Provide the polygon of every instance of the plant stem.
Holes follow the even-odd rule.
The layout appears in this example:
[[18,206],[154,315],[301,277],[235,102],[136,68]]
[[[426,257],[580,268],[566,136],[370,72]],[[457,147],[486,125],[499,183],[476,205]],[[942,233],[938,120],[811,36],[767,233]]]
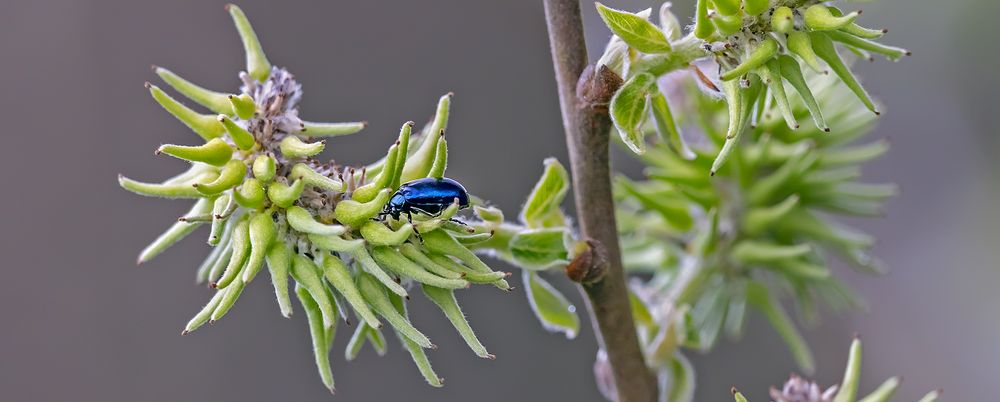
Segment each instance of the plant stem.
[[588,306],[600,346],[606,351],[614,379],[618,402],[654,402],[657,397],[657,386],[654,376],[647,366],[636,333],[627,292],[614,213],[609,162],[609,137],[611,122],[606,110],[588,94],[584,94],[587,100],[577,96],[577,87],[606,92],[595,97],[608,101],[616,88],[606,85],[611,80],[599,81],[611,71],[587,69],[588,59],[580,10],[579,0],[544,0],[545,12],[558,88],[562,116],[570,159],[577,216],[582,237],[594,243],[605,252],[604,258],[589,258],[593,265],[603,265],[606,272],[592,280],[583,282],[581,287],[588,300]]

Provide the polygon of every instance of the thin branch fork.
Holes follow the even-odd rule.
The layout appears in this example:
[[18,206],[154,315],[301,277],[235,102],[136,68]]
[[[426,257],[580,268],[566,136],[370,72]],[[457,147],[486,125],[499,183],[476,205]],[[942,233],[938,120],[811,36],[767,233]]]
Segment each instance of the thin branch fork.
[[587,296],[588,306],[600,346],[606,351],[612,372],[619,402],[654,402],[657,398],[657,386],[654,375],[647,366],[636,333],[626,286],[612,199],[609,159],[609,135],[611,124],[606,105],[615,91],[621,84],[621,78],[605,67],[595,68],[589,64],[585,43],[579,0],[543,0],[572,172],[574,197],[581,235],[588,240],[588,249],[578,255],[577,259],[567,267],[567,275],[581,284],[582,291]]

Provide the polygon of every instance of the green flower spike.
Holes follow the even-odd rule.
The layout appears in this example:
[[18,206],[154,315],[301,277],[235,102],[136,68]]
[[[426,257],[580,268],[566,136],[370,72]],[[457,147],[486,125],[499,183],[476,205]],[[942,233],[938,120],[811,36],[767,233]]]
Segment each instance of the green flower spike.
[[412,121],[404,124],[384,159],[368,166],[352,168],[314,159],[325,147],[325,141],[312,139],[356,133],[367,125],[363,122],[333,123],[306,122],[297,117],[302,88],[285,69],[270,65],[245,14],[237,6],[227,5],[246,51],[246,71],[240,74],[243,84],[235,95],[206,89],[156,66],[153,70],[174,90],[210,112],[204,114],[188,107],[156,86],[146,84],[155,100],[205,141],[199,145],[163,145],[156,151],[191,163],[185,172],[159,183],[145,183],[119,176],[119,184],[126,190],[148,197],[196,199],[192,208],[139,254],[138,263],[145,263],[202,226],[211,226],[207,244],[214,247],[196,273],[198,283],[208,283],[215,293],[184,327],[183,335],[222,318],[236,303],[247,286],[266,266],[281,315],[292,317],[291,292],[296,293],[310,330],[319,377],[332,392],[334,383],[328,355],[332,346],[338,320],[359,323],[344,353],[352,360],[367,342],[381,355],[387,349],[381,329],[395,332],[428,382],[434,386],[442,385],[423,349],[434,347],[407,315],[404,301],[417,285],[439,307],[477,357],[493,358],[475,335],[458,304],[456,291],[481,283],[511,291],[506,279],[510,273],[493,271],[473,250],[532,262],[532,267],[569,259],[564,243],[569,233],[552,203],[561,201],[565,188],[529,214],[560,225],[541,236],[525,226],[503,223],[501,211],[477,204],[482,220],[464,226],[451,221],[460,210],[455,203],[435,217],[416,214],[412,224],[380,215],[393,192],[404,182],[427,177],[442,178],[448,166],[446,132],[453,94],[441,96],[433,120],[415,133]]
[[[688,119],[676,122],[695,138],[691,160],[677,153],[667,141],[653,142],[639,159],[647,166],[642,180],[619,177],[615,183],[619,227],[626,270],[650,276],[650,280],[632,283],[634,315],[653,317],[650,321],[636,320],[649,359],[670,384],[681,384],[694,374],[682,369],[684,349],[705,350],[712,348],[723,333],[739,337],[751,309],[759,311],[785,342],[802,370],[808,372],[815,366],[813,357],[784,301],[792,299],[803,320],[814,321],[821,302],[837,310],[861,304],[827,265],[832,257],[840,257],[862,272],[883,273],[882,264],[868,254],[874,238],[834,222],[836,215],[871,215],[880,213],[882,203],[897,192],[895,185],[858,183],[860,165],[887,152],[885,141],[857,145],[853,143],[869,132],[875,117],[858,103],[843,101],[855,95],[846,86],[836,85],[834,75],[804,74],[791,56],[781,55],[765,64],[760,74],[774,81],[777,75],[794,78],[792,88],[807,91],[802,99],[787,95],[787,105],[761,111],[746,106],[766,92],[766,83],[750,72],[748,89],[737,79],[720,83],[728,101],[723,103],[697,89],[694,81],[677,75],[664,83],[685,88],[688,96],[677,103],[681,109],[677,115]],[[803,117],[822,106],[826,116],[814,124],[804,121],[796,131],[789,127],[785,119]],[[750,137],[751,142],[736,148],[734,140]],[[827,122],[836,134],[826,133]],[[707,170],[716,172],[713,177],[703,174]],[[669,386],[660,392],[672,392]]]
[[[856,395],[860,378],[861,350],[861,341],[856,337],[851,345],[843,381],[839,386],[835,385],[823,390],[816,382],[807,380],[793,373],[780,389],[772,387],[769,392],[771,400],[775,402],[886,402],[890,400],[901,383],[901,377],[892,377],[885,381],[873,391],[865,397],[858,399]],[[925,395],[919,402],[936,402],[942,391],[937,389]],[[736,402],[748,402],[747,398],[734,387],[731,391]]]
[[[648,12],[635,13],[611,9],[597,3],[597,8],[609,29],[615,34],[601,61],[624,79],[624,83],[614,96],[610,105],[610,115],[625,144],[638,155],[646,150],[644,137],[649,99],[653,99],[653,116],[669,115],[669,109],[653,95],[656,80],[669,72],[682,69],[702,59],[715,61],[721,83],[700,72],[702,80],[713,90],[721,87],[732,112],[727,144],[720,151],[710,172],[714,173],[727,161],[742,132],[755,126],[758,118],[772,113],[775,108],[790,128],[798,128],[798,116],[792,115],[790,104],[797,101],[784,90],[785,83],[791,84],[810,107],[808,112],[823,129],[827,128],[822,115],[812,99],[812,89],[797,77],[798,64],[803,63],[818,73],[830,69],[870,111],[880,114],[875,104],[838,52],[835,43],[857,54],[878,53],[893,61],[911,53],[905,49],[884,45],[874,41],[884,34],[885,30],[864,28],[855,23],[861,12],[843,13],[837,8],[810,0],[785,0],[772,5],[766,0],[698,0],[693,32],[684,37],[669,36],[672,31],[659,29],[648,21]],[[674,19],[666,4],[659,13],[667,28]],[[670,126],[657,121],[658,130],[665,136],[673,134]],[[726,85],[730,81],[740,81],[738,86]],[[676,152],[683,152],[681,147],[675,146]],[[625,46],[611,46],[623,42]]]

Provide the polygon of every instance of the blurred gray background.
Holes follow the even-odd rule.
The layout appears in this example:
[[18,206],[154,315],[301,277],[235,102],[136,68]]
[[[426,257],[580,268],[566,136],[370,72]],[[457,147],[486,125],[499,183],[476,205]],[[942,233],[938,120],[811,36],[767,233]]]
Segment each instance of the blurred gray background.
[[[189,143],[196,138],[151,100],[142,82],[155,79],[148,66],[154,62],[213,89],[234,90],[243,59],[241,46],[221,1],[3,1],[0,5],[0,158],[3,270],[0,283],[0,399],[8,401],[292,401],[321,400],[360,401],[601,401],[590,374],[596,343],[588,325],[575,341],[543,331],[520,292],[508,295],[483,286],[461,294],[466,313],[496,361],[483,361],[470,353],[440,313],[419,297],[412,302],[415,320],[441,347],[429,354],[446,387],[428,388],[394,339],[387,356],[379,358],[367,348],[354,363],[342,361],[343,333],[332,358],[338,393],[333,400],[317,379],[303,316],[281,319],[267,281],[256,281],[225,320],[186,337],[178,336],[183,325],[210,296],[205,288],[193,285],[194,269],[208,251],[199,234],[139,269],[133,264],[138,251],[187,208],[187,203],[144,199],[117,188],[116,173],[152,181],[180,170],[184,163],[151,155],[160,143]],[[904,193],[890,204],[886,218],[853,222],[879,237],[877,252],[894,269],[888,277],[870,278],[839,269],[869,302],[869,309],[826,319],[806,332],[820,362],[816,377],[827,385],[839,380],[851,334],[859,331],[866,342],[863,389],[869,390],[891,374],[905,377],[898,401],[912,401],[931,389],[944,387],[946,401],[995,400],[995,373],[1000,371],[1000,324],[997,262],[1000,228],[996,118],[999,83],[995,23],[1000,7],[993,1],[884,0],[863,4],[865,25],[891,28],[886,40],[912,49],[915,55],[897,64],[882,61],[857,67],[871,91],[887,105],[876,135],[893,139],[893,151],[866,169],[869,179],[899,182]],[[284,1],[242,0],[272,62],[289,68],[305,86],[302,115],[315,120],[367,120],[372,124],[362,134],[330,141],[327,149],[343,163],[359,163],[377,159],[405,120],[425,121],[441,93],[456,92],[449,134],[452,156],[450,174],[507,211],[516,211],[540,171],[542,158],[552,155],[566,161],[541,3],[537,1]],[[745,339],[737,344],[724,341],[711,355],[692,355],[698,371],[698,401],[729,401],[729,386],[737,385],[757,401],[765,401],[767,385],[781,383],[795,366],[775,334],[757,316]],[[586,0],[584,10],[593,58],[609,35]],[[608,1],[608,5],[629,9],[658,7],[658,1]],[[691,16],[693,0],[675,1],[678,16]],[[560,278],[553,279],[579,304],[579,295]],[[615,154],[626,169],[634,169],[623,153]]]

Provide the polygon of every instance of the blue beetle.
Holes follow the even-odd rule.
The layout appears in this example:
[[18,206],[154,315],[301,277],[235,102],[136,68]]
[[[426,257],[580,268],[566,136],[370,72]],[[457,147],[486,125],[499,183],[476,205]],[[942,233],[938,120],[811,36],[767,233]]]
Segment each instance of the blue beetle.
[[411,223],[413,213],[421,213],[431,216],[437,216],[457,200],[460,209],[468,208],[469,204],[469,196],[465,188],[455,180],[447,178],[424,178],[402,184],[390,199],[379,215],[380,217],[391,216],[396,220],[400,219],[401,214],[405,214]]

